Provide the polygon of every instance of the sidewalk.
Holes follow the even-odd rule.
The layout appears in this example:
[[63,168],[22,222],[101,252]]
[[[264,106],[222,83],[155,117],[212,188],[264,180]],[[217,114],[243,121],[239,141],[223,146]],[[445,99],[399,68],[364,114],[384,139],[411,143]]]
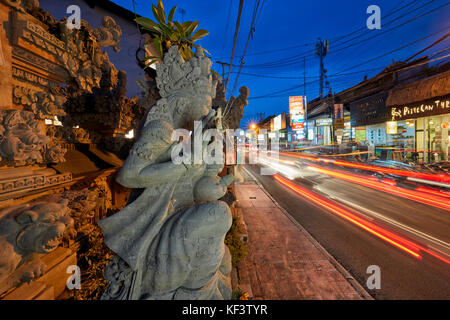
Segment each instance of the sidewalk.
[[248,240],[247,244],[249,255],[240,264],[238,268],[240,286],[243,291],[251,291],[250,295],[255,299],[274,300],[349,300],[372,299],[365,291],[337,261],[332,257],[297,223],[278,206],[254,180],[246,179],[248,181],[235,185],[237,203],[242,213],[248,231]]

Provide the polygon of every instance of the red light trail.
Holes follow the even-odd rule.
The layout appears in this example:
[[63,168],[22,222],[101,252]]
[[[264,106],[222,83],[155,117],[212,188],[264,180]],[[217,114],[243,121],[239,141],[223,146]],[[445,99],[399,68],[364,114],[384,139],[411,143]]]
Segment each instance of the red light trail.
[[422,259],[421,251],[425,252],[442,261],[450,265],[450,260],[443,257],[428,249],[414,243],[389,231],[384,229],[373,223],[365,220],[350,211],[344,207],[309,190],[293,183],[290,181],[278,175],[274,175],[274,179],[298,194],[317,204],[338,216],[394,246],[409,254],[417,259]]
[[300,155],[295,153],[289,152],[279,152],[279,154],[293,157],[298,158],[310,160],[317,162],[324,161],[322,162],[332,163],[336,165],[369,171],[380,172],[395,175],[427,180],[446,183],[450,183],[450,174],[432,174],[416,172],[412,172],[403,170],[395,169],[388,168],[370,165],[362,164],[339,160],[325,159],[319,157],[309,156]]
[[429,191],[434,189],[422,188],[419,191],[406,189],[399,187],[397,187],[395,181],[390,179],[382,179],[381,183],[374,177],[370,177],[339,171],[326,169],[312,165],[310,165],[310,168],[317,172],[321,173],[343,180],[359,184],[371,188],[392,194],[408,199],[436,207],[450,212],[450,202],[445,194],[435,191],[435,194]]

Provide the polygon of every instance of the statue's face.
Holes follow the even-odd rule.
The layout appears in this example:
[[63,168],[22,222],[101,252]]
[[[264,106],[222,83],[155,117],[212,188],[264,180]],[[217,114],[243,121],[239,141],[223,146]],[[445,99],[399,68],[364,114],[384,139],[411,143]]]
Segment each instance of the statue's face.
[[203,94],[199,95],[191,96],[185,100],[181,106],[180,105],[174,115],[174,124],[176,128],[183,128],[192,129],[194,125],[194,121],[200,121],[202,117],[206,116],[210,112],[212,103],[212,98],[210,95]]

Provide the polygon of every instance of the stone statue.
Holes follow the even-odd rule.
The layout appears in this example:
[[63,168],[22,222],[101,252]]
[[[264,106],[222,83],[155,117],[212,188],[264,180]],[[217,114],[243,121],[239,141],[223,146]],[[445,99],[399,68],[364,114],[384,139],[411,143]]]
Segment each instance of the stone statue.
[[73,221],[69,214],[70,209],[67,206],[67,200],[63,200],[59,202],[38,202],[9,207],[0,211],[0,293],[5,291],[14,286],[26,281],[29,281],[40,276],[44,273],[45,267],[37,258],[36,255],[49,253],[57,248],[64,234],[65,230],[73,225]]
[[[223,164],[176,164],[171,161],[171,153],[176,144],[171,138],[174,129],[181,128],[192,130],[194,121],[203,121],[205,128],[211,127],[216,120],[211,105],[216,85],[210,74],[211,60],[205,57],[200,47],[189,61],[183,62],[176,46],[172,46],[164,57],[164,63],[158,64],[156,79],[161,98],[149,111],[139,136],[117,177],[118,182],[127,188],[140,188],[140,194],[120,212],[103,220],[98,223],[103,230],[105,242],[117,255],[104,272],[109,285],[101,299],[231,299],[231,285],[229,275],[231,271],[231,257],[224,243],[225,236],[231,225],[232,218],[229,207],[223,202],[217,200],[225,194],[227,185],[233,180],[232,175],[219,179],[216,175],[222,171]],[[204,149],[217,142],[202,145]]]
[[243,117],[244,111],[244,107],[248,105],[249,89],[245,85],[239,89],[240,94],[237,98],[233,96],[229,100],[223,112],[223,127],[226,129],[238,129],[240,126],[240,122]]

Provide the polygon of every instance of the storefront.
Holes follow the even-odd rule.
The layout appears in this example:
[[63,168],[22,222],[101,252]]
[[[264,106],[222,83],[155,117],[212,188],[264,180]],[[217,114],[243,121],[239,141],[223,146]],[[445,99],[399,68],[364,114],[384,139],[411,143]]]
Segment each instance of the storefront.
[[[438,97],[410,104],[394,106],[390,107],[390,111],[392,123],[397,123],[397,139],[403,142],[404,147],[407,149],[406,153],[415,161],[427,163],[445,161],[449,161],[450,129],[450,94],[442,97]],[[407,129],[408,134],[402,134],[405,126]],[[401,129],[398,131],[399,125]]]
[[355,129],[355,141],[363,145],[367,145],[380,159],[385,160],[407,161],[419,163],[431,163],[449,160],[450,131],[450,95],[442,96],[405,104],[386,105],[388,94],[384,92],[364,99],[351,104],[351,117],[352,125]]
[[333,123],[331,118],[322,118],[320,119],[316,119],[315,122],[314,130],[315,137],[315,141],[314,141],[316,145],[328,145],[332,144],[332,139]]

